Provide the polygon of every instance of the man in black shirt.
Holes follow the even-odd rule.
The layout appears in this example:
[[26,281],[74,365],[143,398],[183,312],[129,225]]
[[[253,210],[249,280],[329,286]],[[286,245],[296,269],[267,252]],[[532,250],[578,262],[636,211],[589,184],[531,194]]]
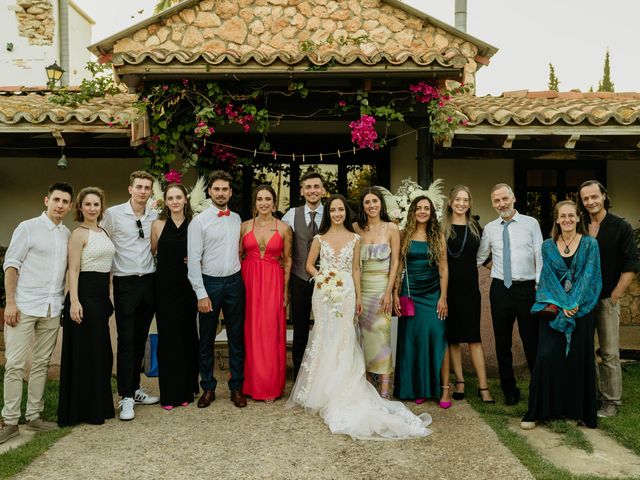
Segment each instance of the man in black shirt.
[[597,321],[596,328],[601,355],[601,361],[598,371],[599,392],[601,399],[601,406],[598,412],[598,417],[610,417],[616,415],[618,406],[621,402],[622,381],[619,352],[620,299],[640,268],[640,262],[632,228],[626,220],[608,212],[610,202],[607,190],[601,183],[595,180],[588,180],[581,185],[578,193],[580,210],[590,235],[597,239],[600,251],[603,286],[596,312]]

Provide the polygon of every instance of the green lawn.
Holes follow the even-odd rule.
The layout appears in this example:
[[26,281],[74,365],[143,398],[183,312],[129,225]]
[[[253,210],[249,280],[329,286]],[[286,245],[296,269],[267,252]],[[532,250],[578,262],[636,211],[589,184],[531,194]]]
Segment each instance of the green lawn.
[[[526,414],[528,395],[528,380],[520,382],[519,387],[522,393],[522,400],[518,405],[510,407],[504,406],[498,379],[490,379],[489,384],[493,395],[497,402],[493,405],[486,405],[474,394],[477,389],[477,379],[468,374],[465,379],[468,402],[494,430],[503,443],[509,448],[532,473],[536,479],[547,480],[567,480],[571,479],[590,480],[600,479],[602,477],[586,476],[576,476],[558,468],[538,455],[520,435],[509,428],[509,420],[513,418],[519,420]],[[623,367],[623,406],[616,417],[608,419],[598,419],[598,427],[621,443],[640,455],[640,431],[637,427],[640,422],[640,363]],[[553,431],[564,435],[564,442],[574,448],[579,448],[590,451],[593,447],[580,430],[562,421],[556,421],[549,426]]]
[[[35,458],[43,453],[56,441],[70,432],[71,428],[68,427],[50,432],[36,434],[33,440],[14,449],[12,449],[0,455],[0,479],[9,478],[15,475],[31,463]],[[49,380],[46,387],[44,399],[45,406],[42,416],[43,420],[56,421],[57,417],[58,388],[59,384],[58,380]],[[24,414],[27,397],[26,383],[23,386],[22,411]],[[0,378],[4,379],[4,368],[0,366]],[[0,395],[3,395],[3,382],[0,382]]]

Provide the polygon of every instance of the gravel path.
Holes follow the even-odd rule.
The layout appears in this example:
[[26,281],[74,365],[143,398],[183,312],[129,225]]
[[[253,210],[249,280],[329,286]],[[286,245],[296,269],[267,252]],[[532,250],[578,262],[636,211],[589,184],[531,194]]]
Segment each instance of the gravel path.
[[[486,479],[532,479],[531,473],[500,443],[495,434],[465,402],[455,402],[451,409],[443,411],[432,401],[419,406],[407,403],[415,413],[429,412],[433,415],[432,436],[417,440],[377,442],[371,441],[355,441],[345,436],[331,434],[320,418],[300,411],[285,410],[283,400],[270,404],[249,401],[247,409],[236,409],[230,401],[226,385],[219,384],[216,401],[208,409],[198,409],[195,404],[168,412],[156,405],[136,407],[136,420],[129,422],[111,420],[102,426],[83,425],[76,428],[30,465],[18,478],[29,479],[111,479],[122,478],[145,479],[150,478],[285,479],[444,479],[463,478]],[[148,391],[157,391],[157,382],[151,381]]]

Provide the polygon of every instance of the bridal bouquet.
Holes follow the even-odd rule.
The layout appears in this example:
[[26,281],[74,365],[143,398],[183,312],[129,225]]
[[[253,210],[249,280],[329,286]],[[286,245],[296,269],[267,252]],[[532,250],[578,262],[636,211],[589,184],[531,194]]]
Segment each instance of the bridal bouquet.
[[315,286],[320,290],[323,295],[323,301],[332,303],[332,310],[337,316],[342,317],[343,315],[339,308],[346,295],[345,288],[345,275],[343,272],[335,270],[330,270],[326,272],[320,272],[315,278]]

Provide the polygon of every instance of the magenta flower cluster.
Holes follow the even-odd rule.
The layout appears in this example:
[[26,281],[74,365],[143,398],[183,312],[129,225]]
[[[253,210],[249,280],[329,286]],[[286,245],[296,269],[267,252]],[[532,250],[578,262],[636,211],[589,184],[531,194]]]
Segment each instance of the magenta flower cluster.
[[170,171],[164,174],[164,178],[167,183],[181,183],[182,177],[182,173],[174,169],[171,169]]
[[220,145],[214,145],[212,149],[212,153],[220,162],[227,163],[230,165],[234,165],[237,159],[237,155],[230,151],[227,147]]
[[[440,92],[438,88],[421,81],[417,84],[410,85],[409,89],[414,95],[416,101],[420,103],[427,103],[433,100],[440,99]],[[441,108],[444,104],[440,104]],[[443,100],[449,100],[447,98]]]
[[216,130],[212,127],[208,126],[208,124],[203,120],[199,120],[194,130],[194,133],[199,137],[203,137],[205,138],[211,136],[215,131]]
[[230,123],[235,123],[241,126],[246,133],[250,132],[251,122],[255,119],[253,115],[244,113],[242,107],[243,106],[237,107],[232,103],[228,103],[226,106],[218,105],[215,106],[215,113],[219,116],[226,116],[227,121]]
[[370,115],[362,115],[360,119],[356,121],[352,121],[349,125],[351,132],[351,140],[361,148],[377,149],[378,146],[375,142],[378,136],[378,135],[375,129],[376,119]]

